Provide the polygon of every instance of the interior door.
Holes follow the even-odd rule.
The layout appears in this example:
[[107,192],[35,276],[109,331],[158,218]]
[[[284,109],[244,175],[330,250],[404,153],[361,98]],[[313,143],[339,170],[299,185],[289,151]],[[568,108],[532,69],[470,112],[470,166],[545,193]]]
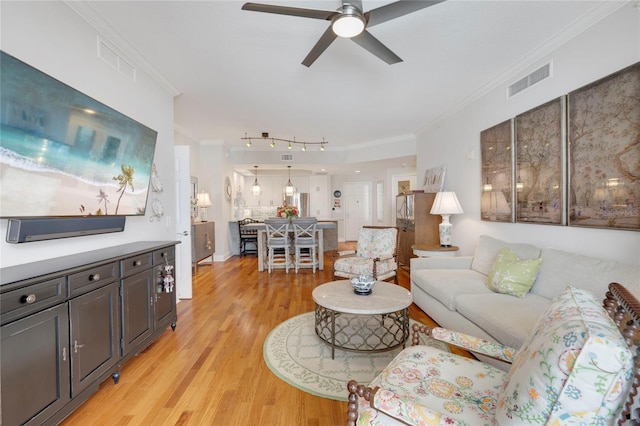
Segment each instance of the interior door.
[[345,237],[347,241],[357,241],[359,229],[365,225],[370,225],[372,222],[372,208],[371,185],[369,182],[357,182],[353,183],[344,183],[344,190],[345,226]]
[[175,156],[176,196],[176,230],[177,238],[182,243],[175,246],[176,257],[175,261],[176,275],[176,297],[179,299],[192,299],[191,248],[191,219],[190,215],[191,197],[190,162],[189,146],[174,146]]

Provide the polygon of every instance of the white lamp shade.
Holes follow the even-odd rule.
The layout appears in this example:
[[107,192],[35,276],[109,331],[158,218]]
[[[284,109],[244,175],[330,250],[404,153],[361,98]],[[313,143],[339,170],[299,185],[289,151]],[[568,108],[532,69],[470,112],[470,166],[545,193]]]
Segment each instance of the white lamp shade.
[[359,16],[347,15],[343,15],[335,20],[332,24],[333,31],[337,36],[346,38],[350,38],[355,36],[359,34],[364,30],[365,24],[363,20]]
[[432,214],[448,215],[455,214],[460,214],[464,213],[455,193],[456,192],[438,192],[435,199],[430,212]]
[[202,192],[197,194],[197,206],[200,207],[208,207],[212,205],[209,194],[207,193]]

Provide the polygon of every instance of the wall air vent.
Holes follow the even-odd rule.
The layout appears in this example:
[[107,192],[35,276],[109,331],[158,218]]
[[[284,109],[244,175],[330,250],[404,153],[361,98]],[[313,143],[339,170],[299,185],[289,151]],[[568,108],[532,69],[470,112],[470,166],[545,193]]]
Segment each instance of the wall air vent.
[[294,158],[293,154],[281,154],[281,161],[286,162],[291,162],[295,159]]
[[119,53],[102,39],[98,37],[98,57],[108,63],[122,74],[134,81],[136,81],[136,68],[131,62],[127,60]]
[[551,63],[548,63],[543,66],[508,87],[508,97],[511,97],[519,93],[537,83],[551,76]]

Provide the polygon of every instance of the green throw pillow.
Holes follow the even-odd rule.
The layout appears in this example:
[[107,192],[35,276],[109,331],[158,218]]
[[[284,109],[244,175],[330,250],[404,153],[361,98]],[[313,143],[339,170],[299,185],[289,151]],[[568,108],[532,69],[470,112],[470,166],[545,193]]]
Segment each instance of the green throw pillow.
[[537,276],[539,268],[542,262],[542,258],[537,258],[522,260],[508,248],[506,247],[500,250],[494,263],[489,273],[486,284],[489,289],[495,292],[516,296],[520,298],[524,298],[531,288]]

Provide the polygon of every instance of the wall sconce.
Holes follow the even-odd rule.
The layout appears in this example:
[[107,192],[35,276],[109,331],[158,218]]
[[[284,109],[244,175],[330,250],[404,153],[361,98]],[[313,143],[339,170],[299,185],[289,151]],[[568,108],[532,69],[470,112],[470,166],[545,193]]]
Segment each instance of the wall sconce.
[[212,205],[209,194],[204,192],[202,192],[197,194],[197,205],[200,209],[201,221],[206,223],[207,219],[207,208]]
[[441,224],[439,224],[439,231],[440,245],[443,247],[450,247],[452,240],[452,225],[449,221],[449,216],[452,214],[462,214],[463,210],[456,196],[455,192],[438,192],[437,194],[430,212],[432,214],[441,214],[443,220]]

